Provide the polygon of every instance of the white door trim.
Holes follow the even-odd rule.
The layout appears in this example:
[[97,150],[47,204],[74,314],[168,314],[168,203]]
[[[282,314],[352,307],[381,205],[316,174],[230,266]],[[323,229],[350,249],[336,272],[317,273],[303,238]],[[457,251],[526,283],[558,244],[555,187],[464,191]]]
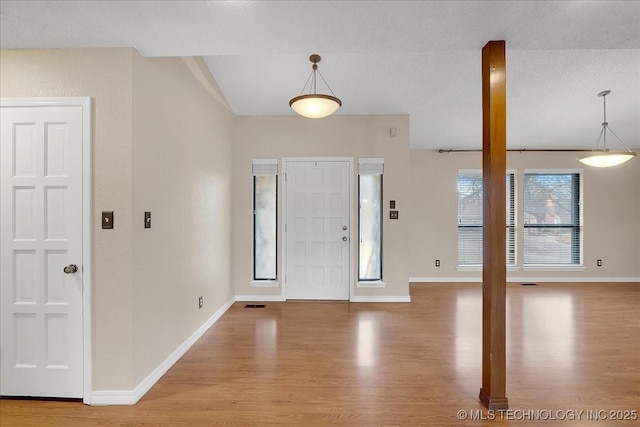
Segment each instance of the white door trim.
[[353,300],[355,287],[354,274],[354,210],[355,196],[354,191],[355,187],[354,182],[354,158],[350,157],[282,157],[282,173],[283,175],[281,191],[282,197],[282,205],[280,208],[282,221],[280,225],[282,242],[282,247],[281,251],[282,257],[282,271],[280,279],[282,294],[282,300],[286,302],[286,288],[287,284],[285,279],[287,254],[286,251],[286,237],[285,224],[287,224],[287,179],[286,181],[288,162],[304,162],[308,161],[327,162],[348,162],[349,166],[349,251],[349,301]]
[[0,98],[0,107],[35,107],[58,106],[80,106],[82,110],[83,163],[82,182],[82,228],[83,236],[82,240],[83,272],[83,356],[83,402],[91,405],[92,387],[92,287],[92,178],[92,103],[90,97],[40,97],[38,98]]

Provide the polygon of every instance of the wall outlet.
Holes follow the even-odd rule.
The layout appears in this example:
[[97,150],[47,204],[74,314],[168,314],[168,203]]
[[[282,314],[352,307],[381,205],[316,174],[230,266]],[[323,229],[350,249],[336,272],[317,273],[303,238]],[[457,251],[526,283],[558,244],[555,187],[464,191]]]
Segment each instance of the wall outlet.
[[440,267],[440,260],[438,259],[435,260],[435,265],[436,267]]
[[600,267],[602,266],[602,259],[597,259],[597,266]]
[[199,308],[200,310],[203,306],[203,298],[204,297],[200,296],[198,302]]

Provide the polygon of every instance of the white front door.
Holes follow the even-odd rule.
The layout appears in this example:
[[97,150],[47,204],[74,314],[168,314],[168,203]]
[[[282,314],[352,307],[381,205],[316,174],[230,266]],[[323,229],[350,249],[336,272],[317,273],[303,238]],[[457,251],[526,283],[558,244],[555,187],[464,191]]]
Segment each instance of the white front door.
[[350,233],[350,161],[288,161],[286,172],[286,252],[286,299],[349,300]]
[[[83,398],[83,333],[82,226],[83,108],[79,106],[13,107],[3,106],[1,110],[0,179],[0,307],[1,311],[0,322],[0,395]],[[73,264],[78,267],[76,273],[71,266],[65,274],[64,268]]]

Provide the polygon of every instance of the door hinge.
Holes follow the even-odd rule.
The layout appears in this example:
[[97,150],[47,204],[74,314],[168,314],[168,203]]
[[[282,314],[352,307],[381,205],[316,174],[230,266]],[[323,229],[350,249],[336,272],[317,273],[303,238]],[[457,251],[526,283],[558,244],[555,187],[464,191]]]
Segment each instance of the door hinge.
[[287,173],[284,174],[285,181],[287,181]]
[[283,231],[287,232],[287,224],[284,225],[285,230]]

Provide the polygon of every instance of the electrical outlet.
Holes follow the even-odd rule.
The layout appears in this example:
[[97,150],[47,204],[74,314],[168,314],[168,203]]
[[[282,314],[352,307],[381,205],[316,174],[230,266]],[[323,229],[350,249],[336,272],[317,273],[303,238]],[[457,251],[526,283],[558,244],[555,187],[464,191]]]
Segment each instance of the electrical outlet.
[[435,265],[436,267],[440,267],[440,260],[438,259],[435,260]]
[[396,210],[390,210],[390,219],[398,219],[399,217],[399,212]]
[[199,308],[200,310],[203,306],[203,298],[204,297],[200,296],[199,299],[198,305],[199,303]]
[[597,259],[597,266],[600,267],[602,266],[602,259]]

